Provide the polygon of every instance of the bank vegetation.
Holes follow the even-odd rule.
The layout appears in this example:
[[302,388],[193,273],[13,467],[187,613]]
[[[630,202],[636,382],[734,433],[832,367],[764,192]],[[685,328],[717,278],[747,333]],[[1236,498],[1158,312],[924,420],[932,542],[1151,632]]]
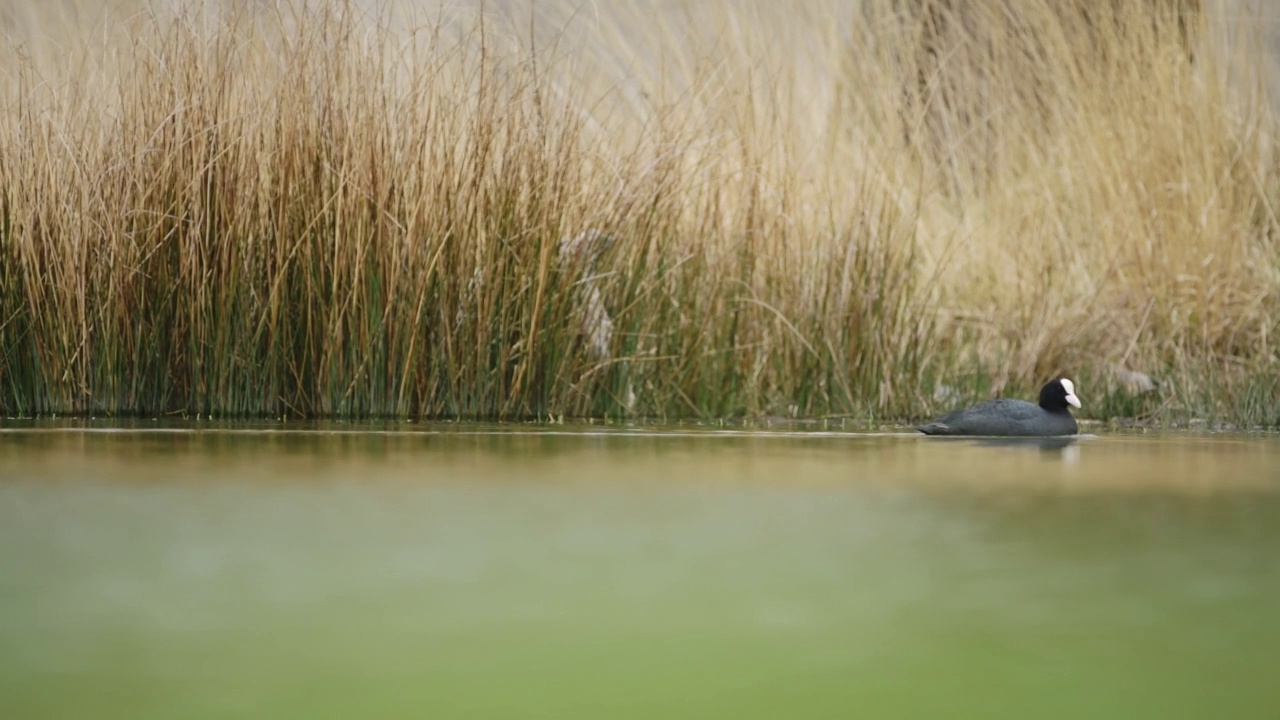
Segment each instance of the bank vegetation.
[[1030,396],[1046,377],[1075,378],[1087,417],[1182,422],[1200,418],[1253,425],[1280,423],[1280,248],[1276,245],[1280,180],[1265,12],[1245,2],[1038,0],[709,1],[669,3],[502,3],[209,2],[172,6],[67,1],[6,7],[0,69],[0,411],[7,415],[181,415],[207,417],[619,418],[836,417],[871,423],[910,419],[993,394]]

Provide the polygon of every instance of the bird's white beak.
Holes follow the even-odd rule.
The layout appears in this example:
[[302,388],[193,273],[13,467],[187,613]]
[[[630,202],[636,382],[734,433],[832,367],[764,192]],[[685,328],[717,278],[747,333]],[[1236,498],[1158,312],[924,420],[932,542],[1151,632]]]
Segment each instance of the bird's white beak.
[[1066,391],[1066,402],[1070,405],[1078,409],[1081,408],[1081,404],[1074,391],[1074,386],[1072,381],[1066,378],[1062,378],[1060,382]]

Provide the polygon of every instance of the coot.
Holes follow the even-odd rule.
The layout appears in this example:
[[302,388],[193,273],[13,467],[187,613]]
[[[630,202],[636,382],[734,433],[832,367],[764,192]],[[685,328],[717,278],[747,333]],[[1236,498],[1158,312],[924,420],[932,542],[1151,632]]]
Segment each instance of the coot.
[[1016,399],[996,399],[946,414],[927,424],[918,426],[918,430],[929,435],[1037,436],[1056,436],[1078,434],[1077,424],[1067,406],[1081,407],[1071,380],[1064,378],[1046,383],[1041,390],[1038,405]]

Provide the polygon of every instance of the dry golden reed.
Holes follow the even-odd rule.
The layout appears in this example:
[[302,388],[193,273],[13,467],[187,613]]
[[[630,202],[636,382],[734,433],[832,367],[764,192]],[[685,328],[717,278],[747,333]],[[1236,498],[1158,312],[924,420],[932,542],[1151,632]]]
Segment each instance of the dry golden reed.
[[[872,422],[917,417],[970,397],[1028,392],[1049,376],[1075,377],[1090,417],[1210,418],[1267,425],[1280,421],[1275,342],[1280,316],[1280,254],[1276,239],[1280,181],[1265,13],[1248,3],[941,0],[478,3],[214,2],[165,9],[134,2],[5,7],[0,124],[0,410],[7,414],[179,414],[220,417],[851,417]],[[1125,368],[1154,376],[1158,390],[1137,396],[1122,383]]]

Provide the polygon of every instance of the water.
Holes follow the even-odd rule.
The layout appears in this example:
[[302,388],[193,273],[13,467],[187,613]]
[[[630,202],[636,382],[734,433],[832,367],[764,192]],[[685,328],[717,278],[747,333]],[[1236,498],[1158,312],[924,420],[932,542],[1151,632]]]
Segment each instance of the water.
[[1267,436],[1107,435],[1063,445],[985,443],[904,435],[744,433],[454,425],[330,431],[14,428],[0,429],[0,692],[9,718],[429,717],[434,718],[872,717],[877,718],[1271,718],[1280,702],[1273,675],[1280,656],[1280,438]]

